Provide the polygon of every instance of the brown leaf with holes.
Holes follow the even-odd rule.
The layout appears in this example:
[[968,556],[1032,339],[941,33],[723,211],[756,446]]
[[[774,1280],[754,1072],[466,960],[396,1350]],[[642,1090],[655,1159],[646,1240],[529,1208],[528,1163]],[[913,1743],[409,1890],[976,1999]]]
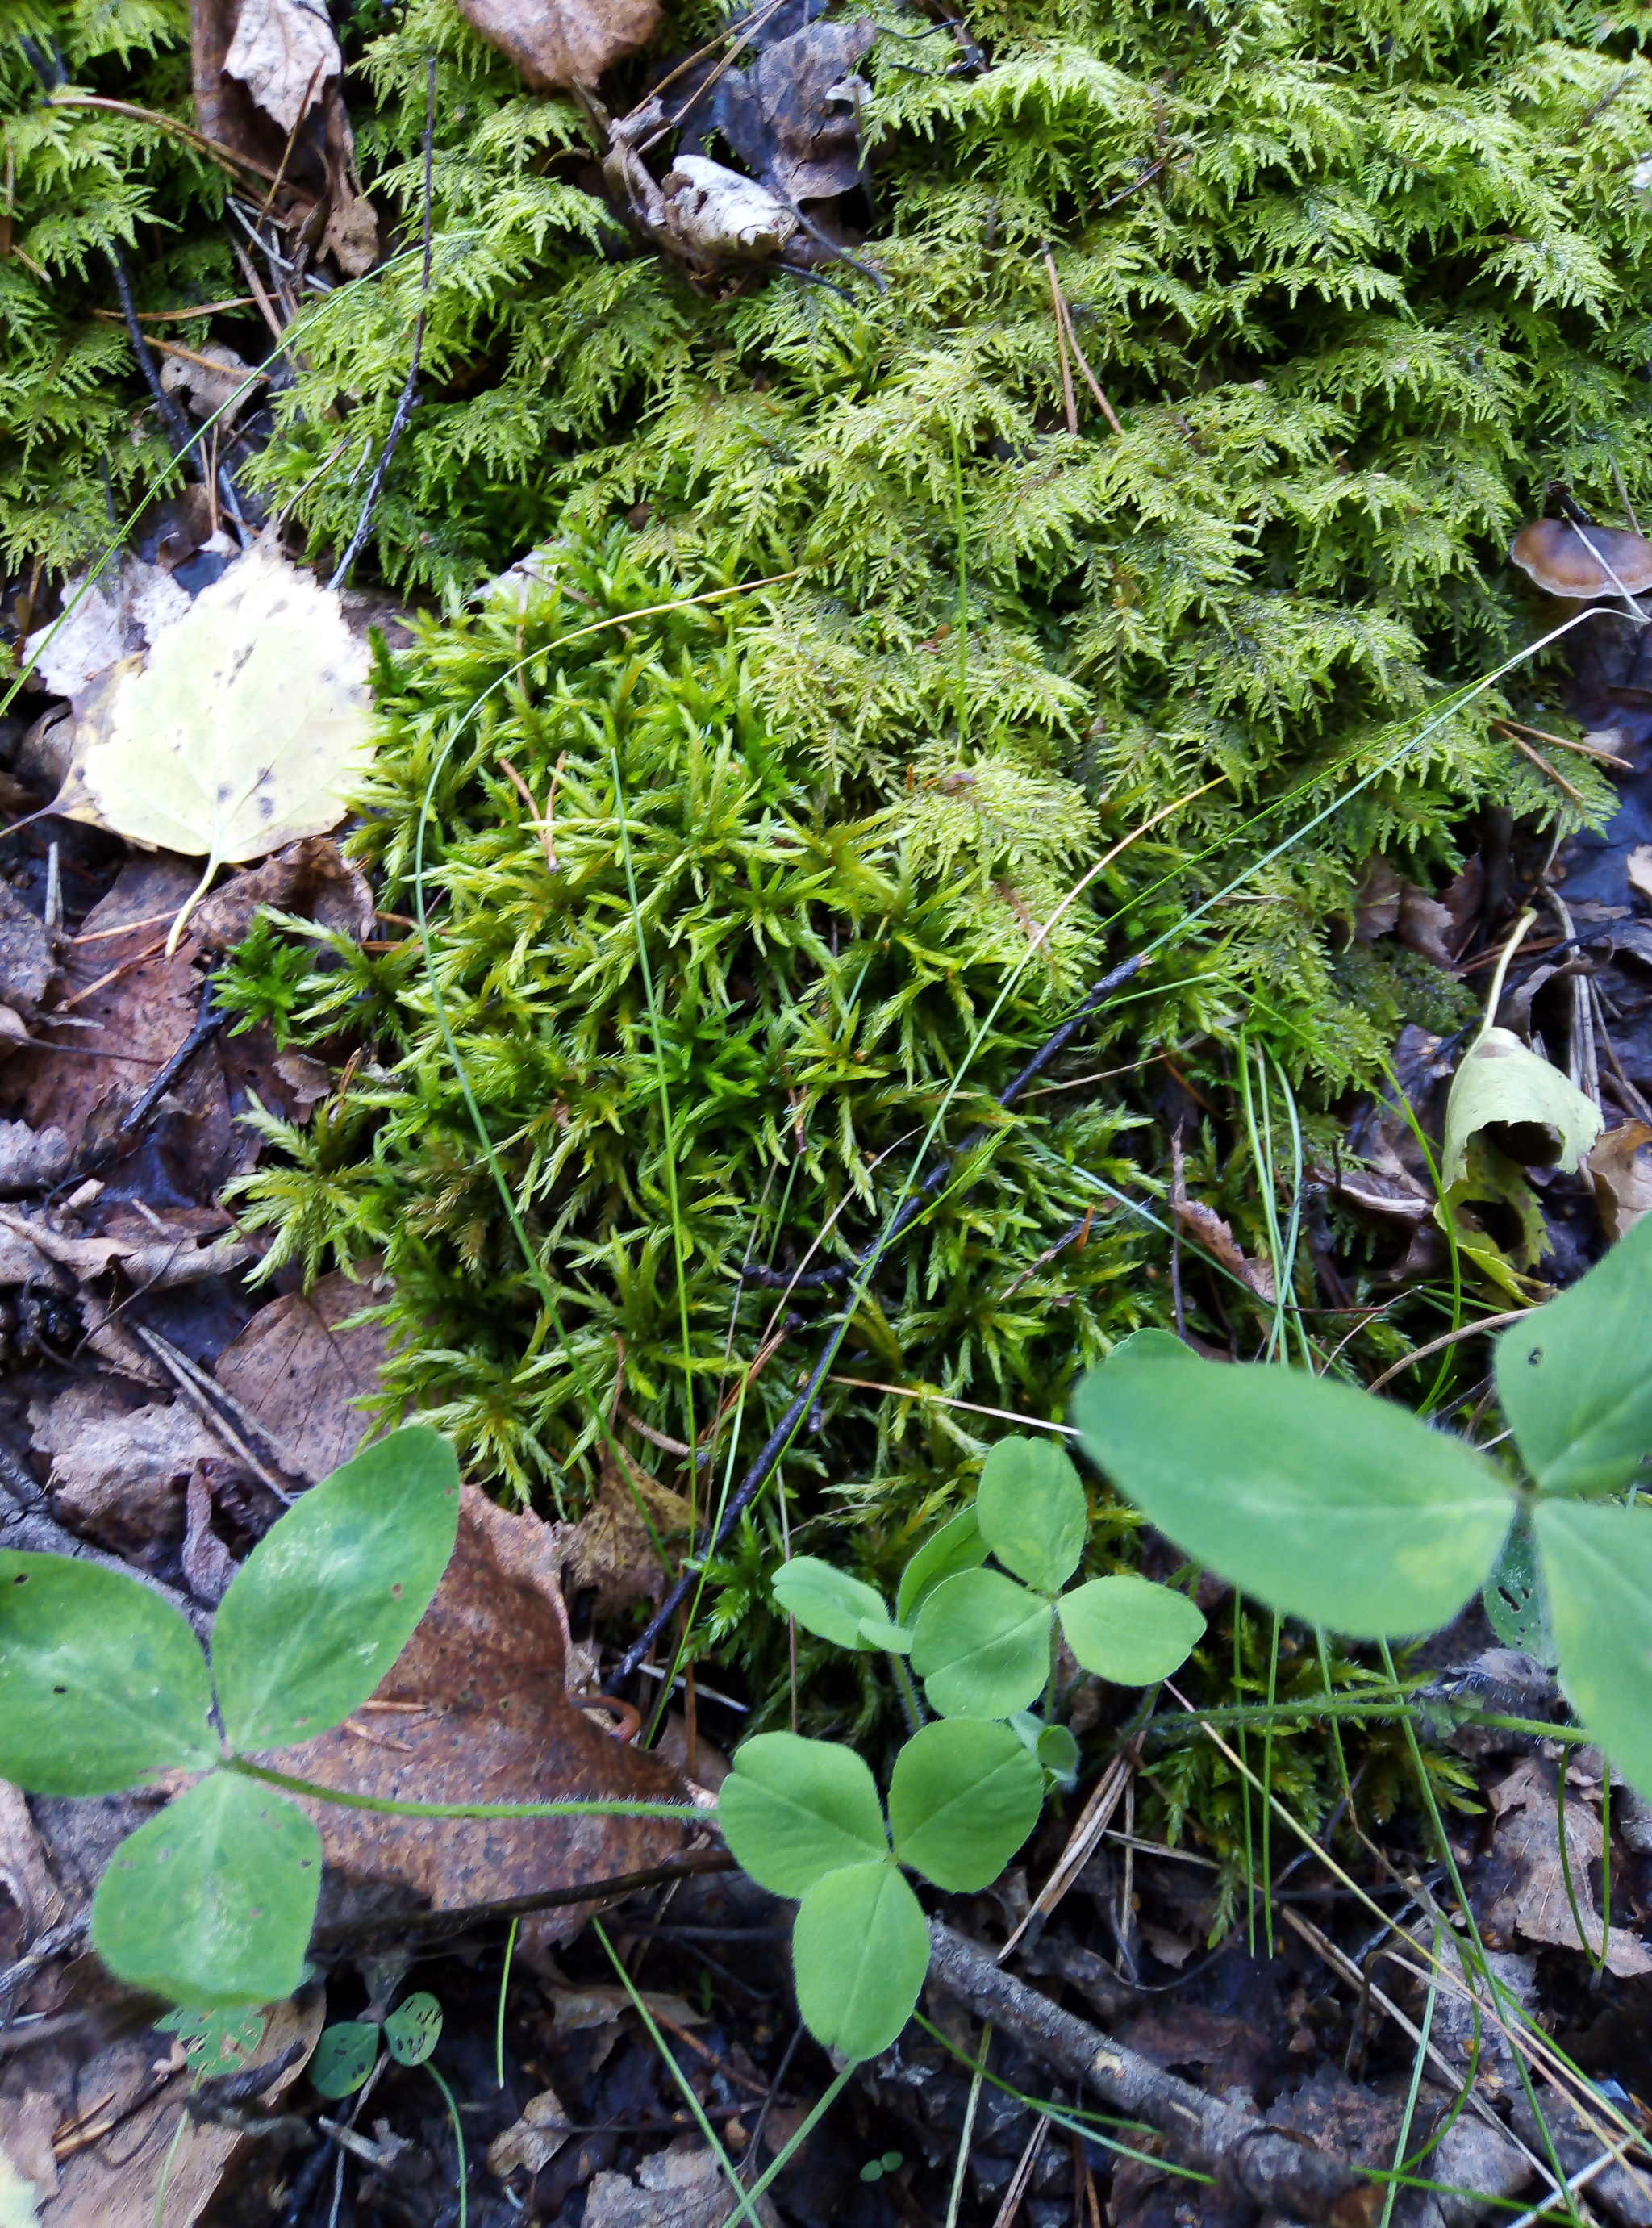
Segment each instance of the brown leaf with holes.
[[669,1574],[649,1532],[650,1521],[662,1545],[685,1539],[692,1527],[693,1508],[685,1497],[660,1483],[621,1448],[624,1476],[611,1449],[603,1448],[599,1492],[588,1513],[578,1524],[559,1530],[565,1591],[571,1597],[588,1589],[594,1591],[594,1613],[599,1617],[612,1615],[644,1597],[659,1601]]
[[[1554,1764],[1529,1757],[1489,1791],[1496,1821],[1483,1876],[1491,1898],[1483,1923],[1488,1939],[1499,1945],[1519,1937],[1527,1943],[1583,1949],[1572,1905],[1574,1898],[1591,1950],[1598,1955],[1603,1933],[1591,1873],[1602,1857],[1603,1839],[1599,1818],[1590,1806],[1568,1796],[1565,1803],[1567,1866],[1562,1866],[1559,1825],[1559,1794]],[[1607,1953],[1607,1969],[1623,1978],[1652,1973],[1652,1953],[1626,1927],[1613,1925]]]
[[540,92],[594,84],[613,63],[638,52],[652,38],[660,21],[659,0],[456,0],[460,12],[482,37],[508,57],[530,87]]
[[[615,1740],[567,1693],[567,1617],[557,1581],[558,1545],[553,1528],[531,1514],[510,1515],[467,1486],[454,1555],[432,1606],[375,1698],[340,1728],[269,1758],[277,1768],[317,1782],[388,1798],[439,1803],[545,1801],[560,1798],[687,1801],[679,1776],[655,1757]],[[477,1820],[407,1819],[311,1803],[330,1862],[352,1883],[400,1887],[406,1903],[453,1910],[645,1869],[680,1853],[687,1834],[674,1821],[594,1816]],[[570,1937],[586,1923],[590,1908],[573,1906],[524,1923],[529,1948]]]

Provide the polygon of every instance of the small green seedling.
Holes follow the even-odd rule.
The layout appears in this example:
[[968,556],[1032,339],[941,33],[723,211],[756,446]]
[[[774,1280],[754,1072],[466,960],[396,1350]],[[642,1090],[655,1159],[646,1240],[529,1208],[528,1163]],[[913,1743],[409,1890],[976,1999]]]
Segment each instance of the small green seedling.
[[1117,1683],[1139,1687],[1176,1670],[1204,1630],[1204,1617],[1183,1595],[1127,1573],[1098,1578],[1062,1592],[1080,1562],[1088,1524],[1084,1489],[1066,1451],[1047,1441],[1015,1437],[997,1443],[987,1457],[973,1508],[952,1520],[917,1553],[902,1578],[893,1620],[875,1589],[813,1557],[797,1557],[784,1565],[774,1581],[775,1600],[808,1629],[847,1647],[908,1655],[932,1707],[942,1716],[1006,1720],[1026,1710],[1050,1684],[1057,1626],[1080,1667]]
[[216,1615],[209,1661],[183,1617],[135,1578],[73,1558],[0,1552],[0,1775],[33,1793],[86,1797],[154,1783],[165,1773],[203,1775],[116,1849],[93,1902],[92,1940],[118,1977],[196,2009],[263,2003],[288,1996],[300,1982],[322,1875],[322,1841],[314,1823],[247,1762],[260,1752],[304,1741],[337,1725],[375,1691],[432,1598],[456,1540],[459,1483],[453,1450],[435,1431],[415,1425],[379,1439],[286,1511],[237,1573]]
[[1386,1639],[1429,1633],[1447,1623],[1480,1588],[1499,1632],[1552,1657],[1577,1719],[1642,1794],[1652,1795],[1652,1509],[1635,1505],[1652,1458],[1652,1218],[1648,1218],[1567,1292],[1513,1324],[1496,1342],[1495,1388],[1526,1475],[1514,1478],[1461,1441],[1349,1386],[1277,1367],[1205,1363],[1168,1341],[1115,1354],[1081,1386],[1075,1410],[1089,1450],[1122,1492],[1184,1552],[1271,1608],[1357,1638]]
[[904,2154],[893,2150],[867,2162],[861,2168],[860,2177],[862,2181],[869,2184],[899,2170],[904,2161]]
[[407,2067],[423,2064],[432,2056],[440,2035],[444,2018],[438,1999],[428,1992],[413,1995],[382,2021],[340,2021],[323,2029],[307,2071],[311,2085],[326,2099],[340,2100],[363,2088],[378,2060],[381,2039],[392,2059]]

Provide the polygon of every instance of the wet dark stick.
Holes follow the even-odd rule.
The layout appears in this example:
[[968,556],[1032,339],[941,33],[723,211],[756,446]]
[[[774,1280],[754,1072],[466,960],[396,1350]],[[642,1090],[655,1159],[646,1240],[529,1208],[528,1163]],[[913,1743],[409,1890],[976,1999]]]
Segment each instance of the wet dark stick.
[[[785,1411],[728,1502],[714,1532],[699,1550],[700,1560],[715,1553],[728,1537],[781,1458],[829,1374],[847,1326],[841,1323],[831,1336],[807,1384]],[[1068,1044],[1086,1019],[1143,964],[1137,954],[1112,969],[1092,989],[1071,1017],[1046,1042],[998,1097],[997,1104],[1005,1110]],[[925,1179],[887,1227],[843,1270],[846,1279],[862,1275],[923,1212],[958,1162],[984,1141],[989,1133],[983,1125],[971,1131]],[[640,1636],[626,1651],[606,1686],[613,1693],[635,1674],[700,1579],[699,1570],[687,1566]]]
[[1204,2171],[1260,2209],[1290,2221],[1331,2225],[1331,2228],[1370,2228],[1382,2201],[1380,2186],[1364,2179],[1348,2159],[1307,2147],[1299,2139],[1164,2071],[999,1967],[992,1955],[938,1918],[930,1919],[930,1981],[1067,2079],[1084,2084],[1110,2109],[1161,2130],[1179,2163]]
[[355,528],[328,586],[336,591],[343,587],[356,559],[366,542],[392,461],[417,402],[432,267],[432,196],[436,91],[436,61],[433,54],[427,58],[427,113],[424,137],[423,236],[422,293],[424,298],[416,320],[409,370]]

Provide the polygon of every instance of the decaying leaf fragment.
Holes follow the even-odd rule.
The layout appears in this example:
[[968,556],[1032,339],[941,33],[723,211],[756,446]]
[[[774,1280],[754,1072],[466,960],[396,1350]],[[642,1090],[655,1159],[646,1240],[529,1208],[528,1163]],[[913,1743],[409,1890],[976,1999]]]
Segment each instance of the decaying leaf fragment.
[[655,1545],[684,1538],[691,1528],[693,1512],[687,1499],[658,1482],[620,1449],[626,1474],[623,1477],[612,1450],[604,1447],[598,1495],[584,1519],[560,1533],[564,1587],[570,1597],[587,1589],[594,1591],[594,1615],[610,1617],[641,1598],[660,1599],[669,1575]]
[[223,65],[227,73],[246,85],[254,101],[286,132],[291,132],[321,98],[327,82],[342,72],[341,52],[323,0],[241,0],[234,35]]
[[189,913],[222,864],[258,857],[336,825],[368,759],[367,654],[344,625],[337,598],[262,546],[249,552],[197,598],[187,615],[161,637],[142,672],[123,674],[111,705],[107,728],[86,752],[80,771],[92,804],[108,827],[137,842],[207,859],[198,891],[173,923],[167,949],[174,951]]
[[659,0],[457,0],[459,11],[482,36],[507,56],[530,87],[539,91],[593,85],[611,65],[639,51],[653,35],[660,21]]
[[1652,1157],[1645,1149],[1652,1142],[1652,1126],[1630,1120],[1603,1134],[1596,1141],[1586,1159],[1604,1230],[1613,1244],[1618,1241],[1652,1209]]
[[[1599,1955],[1604,1929],[1593,1898],[1590,1869],[1603,1858],[1603,1828],[1594,1810],[1567,1790],[1564,1799],[1567,1863],[1563,1868],[1559,1842],[1560,1795],[1555,1784],[1556,1765],[1529,1757],[1489,1791],[1496,1821],[1488,1872],[1495,1892],[1483,1920],[1490,1939],[1520,1937],[1528,1943],[1581,1949],[1578,1921],[1581,1919],[1590,1950]],[[1652,1973],[1652,1954],[1630,1928],[1614,1924],[1606,1952],[1607,1969],[1623,1978]]]

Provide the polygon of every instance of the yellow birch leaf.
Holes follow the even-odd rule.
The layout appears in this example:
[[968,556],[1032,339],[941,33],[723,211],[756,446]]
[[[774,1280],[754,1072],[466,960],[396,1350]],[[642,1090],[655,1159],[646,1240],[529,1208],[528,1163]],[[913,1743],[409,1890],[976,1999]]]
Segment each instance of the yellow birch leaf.
[[175,948],[189,914],[221,865],[257,858],[338,824],[369,760],[368,654],[343,624],[339,599],[262,547],[254,547],[196,598],[190,611],[157,639],[144,669],[119,680],[105,727],[79,768],[83,787],[107,826],[135,842],[206,858],[201,885],[173,926],[168,950]]

